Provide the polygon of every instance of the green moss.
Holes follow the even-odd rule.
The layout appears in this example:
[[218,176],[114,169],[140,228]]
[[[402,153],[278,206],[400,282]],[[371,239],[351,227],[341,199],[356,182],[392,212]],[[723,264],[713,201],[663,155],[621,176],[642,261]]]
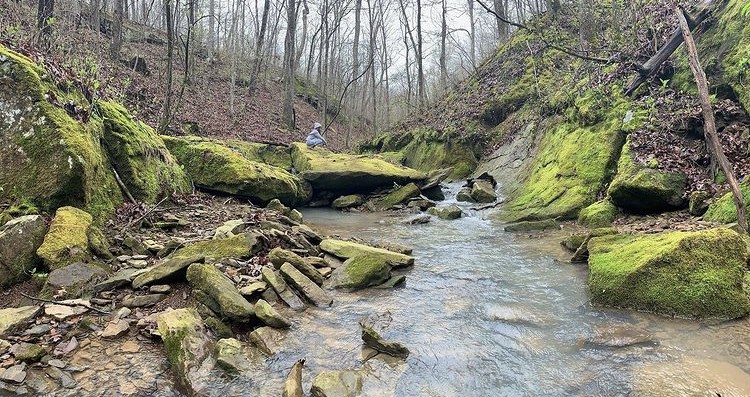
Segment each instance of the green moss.
[[172,137],[163,137],[168,148],[175,156],[198,187],[211,191],[215,191],[247,197],[265,204],[275,198],[290,206],[305,203],[309,198],[311,193],[308,185],[297,177],[280,168],[249,160],[238,152],[230,148],[213,142]]
[[57,211],[42,244],[37,250],[37,254],[44,262],[50,270],[55,270],[76,262],[87,261],[91,260],[91,255],[89,251],[89,231],[93,221],[92,216],[84,211],[73,207],[61,207]]
[[578,219],[579,224],[588,227],[605,227],[611,225],[617,215],[618,211],[617,207],[608,200],[606,199],[597,202],[581,210]]
[[508,213],[504,216],[507,221],[536,220],[552,218],[575,219],[580,211],[594,202],[598,193],[611,176],[623,143],[624,133],[634,121],[633,114],[641,113],[626,100],[619,97],[616,101],[608,107],[602,121],[594,125],[584,126],[569,122],[561,123],[545,134],[541,141],[529,176],[518,191],[514,192],[505,208]]
[[257,239],[252,236],[245,233],[241,233],[225,239],[207,240],[197,242],[175,251],[170,257],[183,257],[187,258],[197,256],[205,256],[206,259],[218,260],[228,258],[242,259],[252,256],[257,247]]
[[331,239],[325,239],[320,244],[320,249],[340,258],[351,258],[359,256],[376,256],[396,267],[401,267],[413,265],[414,261],[413,257],[398,253],[357,243],[347,241]]
[[221,313],[228,318],[235,321],[246,321],[255,316],[253,307],[238,291],[232,282],[220,271],[212,264],[208,264],[194,263],[189,266],[187,272],[187,279],[193,289],[202,291],[215,301],[219,305]]
[[154,202],[165,195],[173,193],[185,193],[191,191],[190,180],[167,149],[161,137],[148,126],[132,117],[125,108],[118,104],[110,102],[98,101],[97,108],[103,119],[104,131],[104,142],[110,157],[119,175],[130,192],[136,199],[148,202]]
[[0,130],[4,131],[0,140],[0,200],[29,201],[45,210],[52,210],[63,205],[71,205],[83,208],[93,215],[97,223],[103,223],[106,219],[123,200],[111,170],[108,157],[101,147],[102,122],[93,117],[85,124],[69,116],[66,111],[56,104],[71,102],[82,108],[89,107],[79,91],[65,92],[57,88],[42,67],[34,64],[28,59],[0,46],[0,98],[6,105],[0,118]]
[[526,232],[535,231],[554,230],[558,230],[561,228],[560,224],[556,221],[552,219],[536,221],[523,221],[511,224],[504,227],[504,231],[509,232]]
[[388,209],[403,203],[409,199],[420,195],[420,190],[418,186],[412,182],[391,192],[385,196],[377,200],[375,204],[375,207],[382,210]]
[[206,345],[209,341],[205,333],[202,319],[195,309],[184,308],[164,312],[157,317],[157,327],[165,348],[169,362],[175,369],[180,382],[184,384],[190,384],[188,366],[194,364],[197,359],[202,359],[201,355],[205,354]]
[[360,289],[381,284],[386,281],[391,277],[391,268],[388,263],[382,256],[368,254],[365,254],[348,259],[343,266],[335,270],[331,276],[332,284],[335,288],[343,288]]
[[[720,198],[711,204],[703,217],[704,220],[712,222],[727,223],[737,222],[738,218],[735,204],[732,193],[730,192],[725,194]],[[743,201],[746,207],[750,207],[750,182],[747,181],[740,184],[740,190],[742,194]]]
[[608,194],[615,206],[637,213],[648,213],[674,209],[681,207],[685,202],[683,196],[687,180],[686,176],[682,173],[662,172],[637,164],[631,151],[628,139],[624,145],[618,165],[618,171],[608,190]]
[[252,142],[247,142],[234,140],[230,140],[225,142],[227,146],[237,151],[249,160],[259,162],[283,169],[287,171],[292,171],[292,161],[289,147],[281,145],[275,145]]
[[735,318],[746,315],[750,310],[750,303],[742,288],[747,256],[747,247],[740,235],[728,229],[712,229],[698,232],[672,232],[653,235],[617,235],[593,238],[588,242],[590,275],[589,286],[592,302],[599,304],[636,309],[677,316]]
[[16,217],[23,216],[27,215],[40,214],[40,211],[34,204],[27,201],[25,201],[10,206],[9,208],[3,211],[12,217]]

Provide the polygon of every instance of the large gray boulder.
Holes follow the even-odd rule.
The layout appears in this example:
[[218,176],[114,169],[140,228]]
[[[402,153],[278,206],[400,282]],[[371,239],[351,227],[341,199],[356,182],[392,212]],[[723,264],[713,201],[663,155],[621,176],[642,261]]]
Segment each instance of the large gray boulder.
[[16,283],[24,279],[26,274],[41,262],[35,251],[42,245],[47,228],[44,221],[40,215],[26,215],[12,220],[0,227],[0,287],[5,287]]

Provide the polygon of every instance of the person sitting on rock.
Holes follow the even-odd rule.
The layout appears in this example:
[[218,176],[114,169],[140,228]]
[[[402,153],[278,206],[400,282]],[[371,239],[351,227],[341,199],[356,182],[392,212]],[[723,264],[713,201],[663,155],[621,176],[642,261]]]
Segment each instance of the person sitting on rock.
[[322,145],[326,145],[326,141],[320,133],[320,130],[322,127],[321,123],[314,123],[312,131],[308,135],[306,139],[306,143],[309,148],[313,148]]

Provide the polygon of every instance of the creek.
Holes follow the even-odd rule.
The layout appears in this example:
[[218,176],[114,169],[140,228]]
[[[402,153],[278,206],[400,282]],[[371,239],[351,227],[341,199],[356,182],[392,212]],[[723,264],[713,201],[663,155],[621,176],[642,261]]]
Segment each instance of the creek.
[[[413,247],[416,265],[405,271],[406,284],[393,290],[370,289],[353,293],[333,291],[334,305],[325,309],[309,307],[303,315],[288,313],[295,323],[283,340],[281,352],[266,360],[255,372],[231,379],[224,375],[217,379],[211,395],[280,396],[283,382],[295,360],[304,357],[303,385],[308,391],[314,376],[322,370],[360,369],[364,377],[363,396],[448,396],[656,396],[749,396],[750,388],[750,319],[719,323],[667,318],[633,311],[592,307],[587,296],[587,266],[569,264],[559,241],[569,233],[570,229],[532,236],[502,232],[502,226],[488,219],[491,214],[469,211],[469,216],[453,221],[436,220],[424,225],[399,224],[404,215],[343,213],[328,209],[305,209],[306,221],[327,233],[400,243]],[[404,343],[412,352],[406,361],[388,359],[382,355],[363,361],[358,321],[362,318],[377,318],[380,324],[388,324],[382,336]],[[159,395],[176,395],[172,381],[165,381]]]

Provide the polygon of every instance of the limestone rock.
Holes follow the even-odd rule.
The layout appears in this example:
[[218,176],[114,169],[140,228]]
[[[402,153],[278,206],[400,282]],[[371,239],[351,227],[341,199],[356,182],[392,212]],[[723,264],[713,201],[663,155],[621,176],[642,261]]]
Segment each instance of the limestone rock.
[[49,274],[45,288],[53,293],[61,290],[65,291],[63,295],[70,298],[76,298],[88,295],[92,293],[95,285],[100,281],[106,278],[108,274],[104,269],[104,265],[78,262],[55,270]]
[[225,338],[218,340],[215,347],[217,364],[225,370],[234,373],[240,373],[249,371],[256,366],[261,354],[255,349],[246,345],[234,338]]
[[0,227],[0,287],[5,287],[21,281],[40,261],[35,251],[42,245],[47,228],[45,223],[40,215],[26,215],[11,220]]
[[45,315],[53,317],[58,320],[64,320],[70,317],[78,316],[87,312],[90,310],[90,304],[88,300],[77,299],[73,300],[60,301],[62,304],[45,303],[44,310]]
[[21,383],[25,380],[27,375],[25,363],[21,363],[7,368],[0,373],[0,379],[17,383]]
[[415,183],[410,183],[398,188],[380,199],[376,200],[375,205],[376,208],[382,210],[388,209],[403,203],[412,198],[420,196],[420,189]]
[[471,195],[471,188],[467,187],[465,187],[458,191],[457,195],[456,196],[456,200],[462,202],[475,202],[474,198]]
[[282,277],[278,276],[273,270],[267,267],[263,267],[261,270],[263,280],[268,283],[271,287],[278,295],[291,309],[299,311],[304,309],[304,305],[297,295],[290,289]]
[[271,250],[268,255],[269,259],[278,270],[284,263],[289,263],[318,285],[322,285],[323,281],[322,275],[318,272],[316,268],[308,263],[301,257],[293,252],[286,250],[277,247]]
[[102,332],[101,336],[104,338],[116,338],[121,336],[125,334],[129,331],[129,325],[128,321],[121,319],[117,319],[119,320],[109,322],[106,326]]
[[448,205],[450,206],[439,208],[435,207],[429,208],[427,212],[432,215],[436,216],[441,219],[446,220],[453,220],[458,219],[462,217],[463,212],[459,206],[453,205]]
[[268,287],[268,283],[261,281],[257,281],[239,289],[239,292],[244,296],[249,296],[265,291]]
[[304,364],[304,359],[296,361],[290,371],[284,384],[284,388],[282,393],[282,397],[303,397],[302,382],[302,368]]
[[394,357],[406,359],[410,353],[408,349],[398,342],[385,340],[379,334],[379,333],[369,326],[363,323],[360,323],[361,329],[361,336],[364,343],[369,347],[379,352],[387,354]]
[[314,378],[310,392],[313,397],[354,397],[359,396],[362,390],[362,377],[360,373],[356,371],[345,370],[347,371],[324,371],[320,373]]
[[357,207],[363,204],[364,200],[362,196],[355,194],[349,195],[341,196],[334,200],[331,206],[334,208],[341,209],[349,208],[353,207]]
[[393,276],[383,283],[379,285],[375,286],[375,288],[382,289],[389,289],[394,288],[403,284],[406,280],[406,276],[402,275],[395,275],[397,276]]
[[552,219],[547,220],[539,221],[524,221],[506,225],[504,228],[504,231],[509,232],[527,232],[536,231],[555,230],[559,230],[561,227],[559,223]]
[[282,331],[269,327],[261,327],[252,331],[248,336],[249,341],[253,343],[258,349],[268,356],[272,356],[281,350],[281,343],[285,337],[285,335]]
[[206,260],[213,260],[218,261],[225,258],[242,259],[251,257],[261,249],[261,245],[260,234],[253,232],[248,232],[235,235],[235,236],[223,239],[199,241],[179,249],[169,256],[171,258],[181,257],[186,258],[203,255]]
[[192,395],[202,395],[209,390],[210,371],[213,367],[213,360],[211,356],[210,339],[205,329],[200,315],[193,309],[179,309],[165,312],[157,316],[157,326],[165,347],[169,361],[180,382],[188,391]]
[[144,295],[139,295],[133,296],[131,295],[124,298],[122,302],[122,305],[129,308],[147,307],[152,306],[160,302],[166,298],[166,295],[162,294],[148,294]]
[[281,266],[280,271],[283,277],[295,288],[299,291],[311,302],[315,305],[321,307],[327,307],[332,304],[333,300],[328,294],[309,278],[293,266],[288,263],[286,263]]
[[295,143],[291,145],[293,166],[299,171],[302,178],[308,181],[316,191],[327,191],[345,194],[370,192],[378,188],[391,186],[395,183],[406,184],[426,179],[426,175],[413,169],[395,165],[379,158],[363,155],[351,155],[332,152],[324,148],[309,149],[304,143]]
[[193,137],[163,137],[165,143],[198,187],[210,191],[216,191],[249,198],[261,203],[267,203],[273,199],[278,199],[285,204],[294,205],[306,203],[310,199],[311,192],[307,183],[284,169],[247,159],[238,151],[220,143]]
[[491,203],[496,201],[497,197],[492,182],[487,180],[481,179],[477,179],[473,181],[470,193],[469,193],[474,202],[481,203]]
[[369,256],[373,256],[381,258],[388,263],[394,268],[408,267],[414,265],[414,258],[410,256],[386,250],[381,248],[377,248],[357,243],[347,241],[331,239],[325,239],[320,244],[320,248],[326,252],[337,257],[346,259],[364,255]]
[[746,272],[747,246],[740,235],[728,229],[721,228],[692,232],[668,232],[650,235],[616,235],[592,238],[588,243],[589,257],[589,287],[592,303],[608,306],[623,307],[669,315],[704,318],[713,317],[730,319],[744,316],[750,312],[750,302],[743,288],[743,282]]
[[254,308],[255,314],[263,323],[269,326],[276,328],[287,328],[291,326],[291,322],[287,319],[278,313],[269,303],[262,299],[259,299],[256,303]]
[[388,280],[391,276],[391,267],[384,257],[375,255],[364,255],[353,257],[345,261],[343,266],[336,269],[332,272],[330,280],[333,288],[360,289],[381,284]]
[[137,289],[149,284],[166,279],[183,271],[190,265],[194,263],[199,263],[205,261],[205,256],[200,254],[187,257],[177,256],[172,257],[142,273],[133,279],[132,284],[134,289]]
[[42,244],[37,250],[37,254],[45,263],[50,270],[56,270],[76,262],[91,260],[88,235],[89,229],[92,225],[93,219],[91,215],[74,207],[61,207],[57,211]]
[[22,306],[24,307],[0,309],[0,337],[5,337],[11,335],[27,326],[41,311],[41,306]]
[[245,230],[246,224],[242,219],[235,219],[224,222],[222,226],[218,227],[215,231],[212,239],[222,239],[232,237],[237,234],[241,233]]
[[204,292],[216,301],[220,308],[223,315],[235,321],[247,321],[254,316],[254,311],[252,306],[239,292],[231,281],[213,265],[194,263],[188,267],[187,278],[190,284],[194,288]]
[[47,352],[42,346],[35,344],[22,342],[18,344],[13,346],[10,351],[14,356],[16,360],[29,364],[35,363],[41,359]]

